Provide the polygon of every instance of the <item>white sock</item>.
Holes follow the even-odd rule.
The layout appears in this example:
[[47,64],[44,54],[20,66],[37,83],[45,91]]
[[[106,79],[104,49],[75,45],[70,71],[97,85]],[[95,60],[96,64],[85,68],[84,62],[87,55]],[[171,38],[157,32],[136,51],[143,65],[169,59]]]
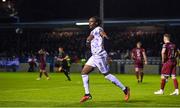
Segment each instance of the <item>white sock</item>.
[[85,91],[85,94],[89,94],[90,93],[89,90],[89,80],[88,75],[82,75],[82,78]]
[[127,89],[126,88],[114,75],[110,74],[109,74],[106,76],[104,77],[110,81],[123,90]]
[[175,89],[175,92],[179,92],[179,89]]

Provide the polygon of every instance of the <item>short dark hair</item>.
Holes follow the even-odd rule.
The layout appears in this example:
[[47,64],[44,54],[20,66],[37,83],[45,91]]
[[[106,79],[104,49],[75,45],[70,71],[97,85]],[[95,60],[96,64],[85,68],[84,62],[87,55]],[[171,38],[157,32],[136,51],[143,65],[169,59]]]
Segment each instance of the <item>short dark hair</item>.
[[143,44],[141,43],[143,42],[139,41],[135,44]]
[[100,26],[102,22],[100,18],[96,16],[94,16],[90,18],[94,18],[97,24],[97,26]]
[[65,49],[61,46],[57,49],[61,49],[63,50]]

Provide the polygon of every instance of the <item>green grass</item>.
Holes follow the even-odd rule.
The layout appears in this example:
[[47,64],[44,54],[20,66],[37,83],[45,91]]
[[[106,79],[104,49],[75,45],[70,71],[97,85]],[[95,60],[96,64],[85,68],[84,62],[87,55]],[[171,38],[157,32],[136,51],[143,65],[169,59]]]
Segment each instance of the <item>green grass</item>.
[[[118,88],[109,82],[110,81],[105,80],[103,76],[99,74],[90,74],[90,82],[91,92],[93,99],[85,103],[81,104],[79,102],[80,98],[84,95],[84,90],[82,85],[81,76],[80,74],[71,74],[72,80],[71,82],[67,81],[65,77],[62,73],[50,73],[51,80],[47,80],[44,78],[38,82],[36,79],[39,73],[24,73],[0,72],[0,106],[3,107],[7,106],[12,107],[70,107],[110,107],[114,107],[125,106],[134,107],[156,106],[154,107],[173,106],[180,107],[180,96],[169,96],[169,93],[174,90],[173,84],[171,79],[167,84],[164,95],[158,96],[153,94],[153,92],[159,89],[160,83],[160,75],[146,75],[143,84],[137,84],[136,80],[134,75],[129,75],[115,74],[123,83],[131,88],[131,97],[129,102],[124,102],[123,98],[124,96],[122,91]],[[180,79],[180,77],[177,78]]]

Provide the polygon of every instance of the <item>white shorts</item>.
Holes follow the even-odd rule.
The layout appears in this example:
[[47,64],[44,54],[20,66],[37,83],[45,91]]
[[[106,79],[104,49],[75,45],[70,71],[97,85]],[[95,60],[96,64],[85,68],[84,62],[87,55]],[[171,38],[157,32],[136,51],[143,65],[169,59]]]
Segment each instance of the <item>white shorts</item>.
[[94,67],[98,67],[99,71],[103,74],[105,74],[109,72],[109,67],[107,55],[102,56],[94,55],[92,56],[91,56],[85,65],[88,65]]

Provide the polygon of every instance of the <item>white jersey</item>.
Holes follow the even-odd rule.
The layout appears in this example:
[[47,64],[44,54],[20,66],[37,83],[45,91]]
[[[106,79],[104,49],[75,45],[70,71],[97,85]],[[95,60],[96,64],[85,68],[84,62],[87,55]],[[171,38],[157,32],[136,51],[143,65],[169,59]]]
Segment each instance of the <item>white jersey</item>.
[[92,55],[103,55],[101,54],[106,53],[106,51],[104,49],[104,40],[102,36],[101,37],[100,32],[104,31],[103,30],[103,28],[102,28],[98,26],[99,27],[93,28],[95,29],[91,31],[90,35],[93,35],[94,37],[91,41],[91,51]]
[[94,37],[91,41],[91,51],[92,55],[89,59],[86,64],[87,65],[94,67],[98,67],[98,69],[99,69],[101,73],[105,74],[105,73],[109,72],[108,58],[107,53],[104,48],[103,38],[100,34],[101,30],[102,31],[104,30],[100,27],[97,27],[93,30],[92,30],[90,35],[93,35]]

